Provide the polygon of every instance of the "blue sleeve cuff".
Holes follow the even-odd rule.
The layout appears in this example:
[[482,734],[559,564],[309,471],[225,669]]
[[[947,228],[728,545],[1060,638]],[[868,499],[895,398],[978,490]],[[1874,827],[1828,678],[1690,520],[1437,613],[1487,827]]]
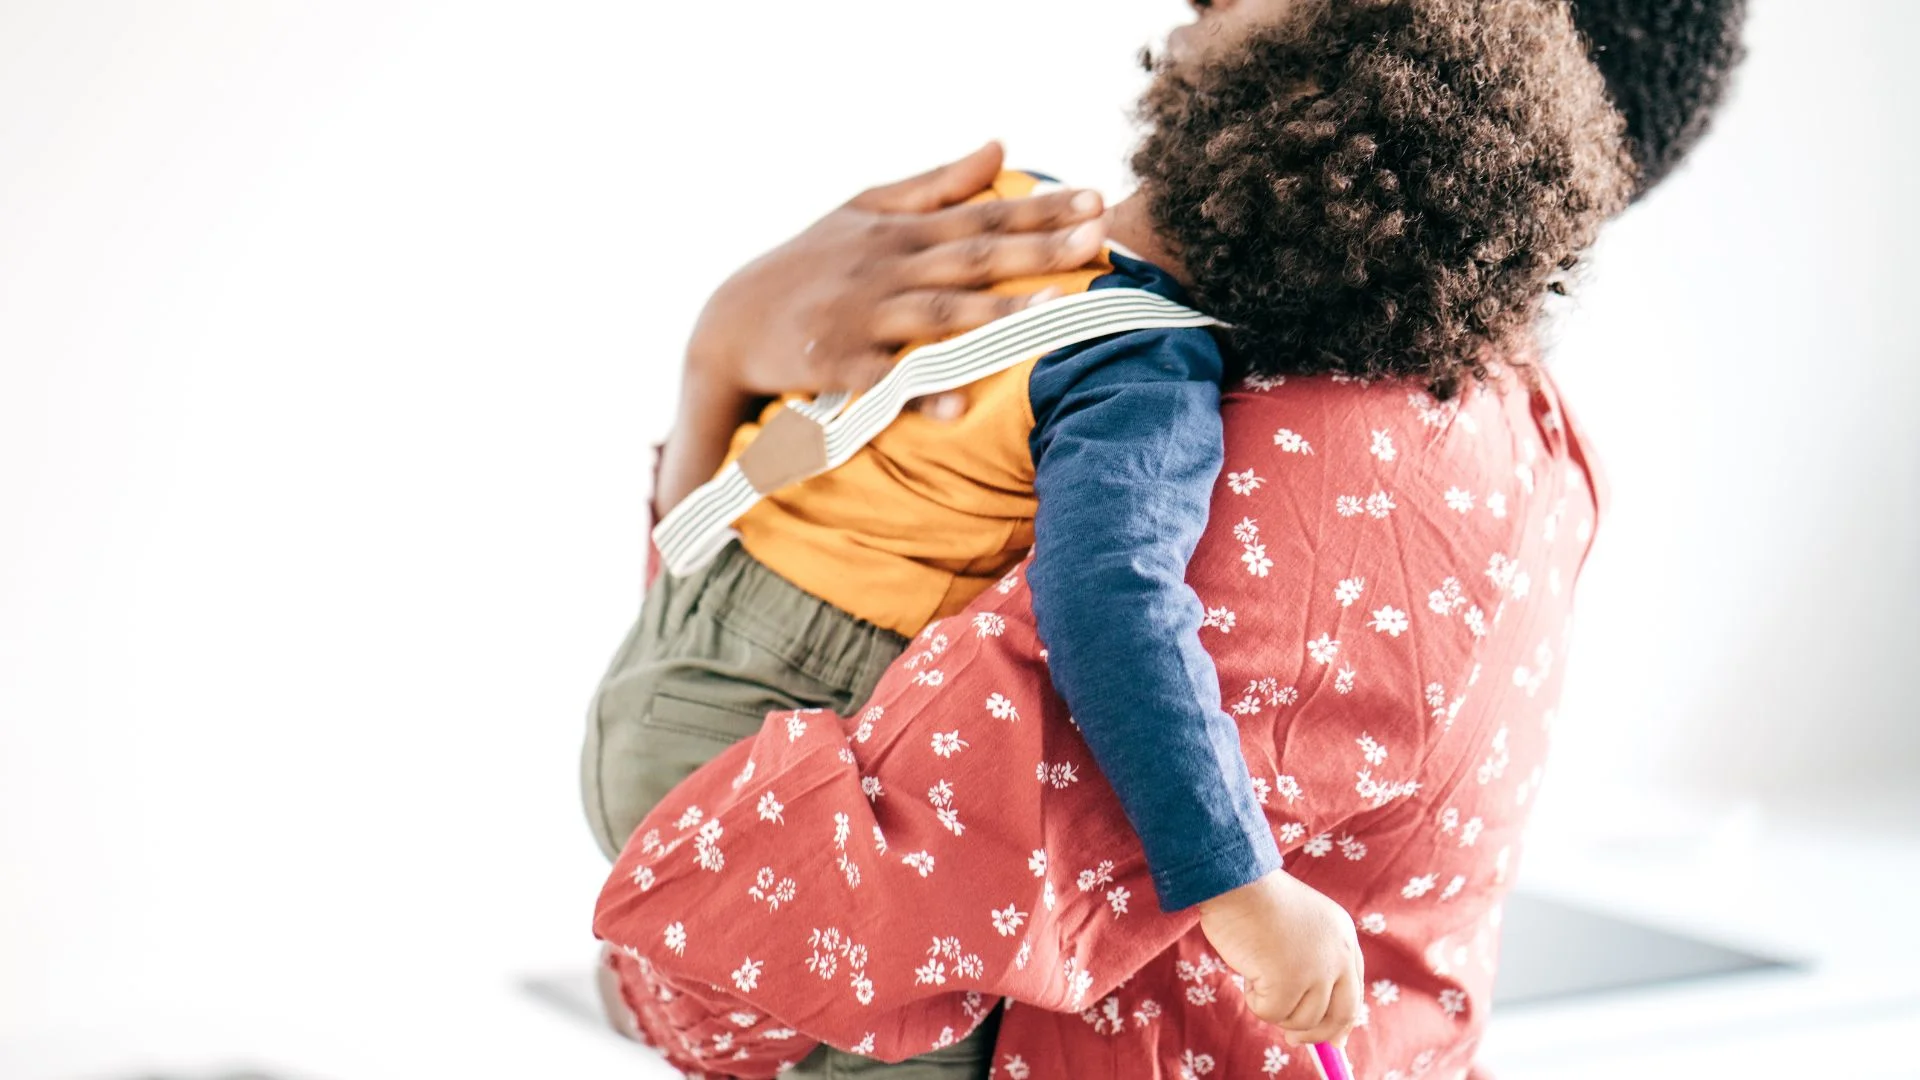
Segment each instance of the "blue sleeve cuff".
[[1163,911],[1175,912],[1209,900],[1255,881],[1282,866],[1282,858],[1275,840],[1263,823],[1257,834],[1250,832],[1229,839],[1193,860],[1164,869],[1153,869],[1153,881]]

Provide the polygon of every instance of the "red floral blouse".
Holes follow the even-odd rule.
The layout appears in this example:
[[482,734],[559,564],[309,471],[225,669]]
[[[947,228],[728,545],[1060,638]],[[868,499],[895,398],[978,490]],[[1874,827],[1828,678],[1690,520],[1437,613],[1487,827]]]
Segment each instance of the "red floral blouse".
[[[689,780],[634,833],[600,898],[595,921],[631,1016],[630,1030],[694,1076],[769,1077],[822,1042],[891,1061],[957,1041],[1005,1001],[994,1066],[996,1078],[1317,1076],[1313,1062],[1246,1011],[1236,977],[1209,949],[1191,912],[1159,912],[1138,843],[1051,685],[1019,569],[960,614],[927,627],[859,714],[780,713]],[[1292,874],[1340,902],[1356,919],[1366,962],[1368,1010],[1348,1049],[1358,1076],[1391,1080],[1470,1073],[1497,965],[1500,917],[1554,720],[1576,578],[1594,533],[1599,490],[1582,444],[1543,374],[1536,388],[1512,373],[1445,404],[1404,383],[1329,378],[1254,380],[1226,398],[1227,461],[1189,578],[1207,609],[1204,633],[1257,788]]]

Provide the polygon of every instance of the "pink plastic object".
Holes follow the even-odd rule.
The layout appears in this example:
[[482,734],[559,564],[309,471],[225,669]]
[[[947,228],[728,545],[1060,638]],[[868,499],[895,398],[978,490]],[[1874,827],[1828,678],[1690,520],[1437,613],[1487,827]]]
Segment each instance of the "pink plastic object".
[[1329,1043],[1316,1043],[1311,1046],[1323,1077],[1327,1080],[1354,1080],[1350,1064],[1341,1049]]

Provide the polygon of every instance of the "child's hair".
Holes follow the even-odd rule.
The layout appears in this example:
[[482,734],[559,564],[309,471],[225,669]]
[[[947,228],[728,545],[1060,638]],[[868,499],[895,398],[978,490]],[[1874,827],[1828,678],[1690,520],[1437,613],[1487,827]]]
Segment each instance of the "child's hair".
[[1592,58],[1603,74],[1614,101],[1625,117],[1627,142],[1640,173],[1636,199],[1665,178],[1707,133],[1713,113],[1726,96],[1735,70],[1746,55],[1742,35],[1748,0],[1576,0],[1573,19],[1590,40]]
[[1197,71],[1163,66],[1140,106],[1148,132],[1131,163],[1158,230],[1181,262],[1200,306],[1233,325],[1226,337],[1238,372],[1261,375],[1336,372],[1365,377],[1404,376],[1424,379],[1441,398],[1486,375],[1488,361],[1519,362],[1518,336],[1530,326],[1545,292],[1558,290],[1602,223],[1626,204],[1633,170],[1621,138],[1622,124],[1562,0],[1321,0],[1302,4],[1294,18]]

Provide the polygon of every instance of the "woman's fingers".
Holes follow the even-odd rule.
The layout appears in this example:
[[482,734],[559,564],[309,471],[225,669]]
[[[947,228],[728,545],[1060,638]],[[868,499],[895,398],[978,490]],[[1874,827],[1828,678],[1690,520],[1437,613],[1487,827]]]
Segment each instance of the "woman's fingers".
[[1104,200],[1096,191],[1064,191],[1018,199],[997,200],[953,206],[929,215],[912,227],[908,235],[924,247],[986,234],[1015,234],[1066,229],[1101,216],[1105,209]]
[[845,391],[855,394],[864,393],[880,381],[894,367],[895,357],[893,353],[878,347],[872,347],[849,356],[838,358],[823,358],[820,363],[818,384],[821,392]]
[[874,212],[902,214],[929,213],[963,202],[990,187],[1003,167],[1005,149],[995,140],[962,158],[910,178],[870,189],[855,198],[850,205]]
[[872,336],[877,341],[902,343],[940,338],[975,328],[1060,295],[1060,289],[1047,289],[1035,294],[1001,295],[977,291],[950,289],[922,289],[899,294],[881,303],[875,315]]
[[1012,235],[985,234],[941,244],[900,260],[905,283],[926,288],[976,287],[1016,278],[1062,272],[1085,266],[1101,252],[1106,236],[1105,220],[1094,218],[1068,230]]

